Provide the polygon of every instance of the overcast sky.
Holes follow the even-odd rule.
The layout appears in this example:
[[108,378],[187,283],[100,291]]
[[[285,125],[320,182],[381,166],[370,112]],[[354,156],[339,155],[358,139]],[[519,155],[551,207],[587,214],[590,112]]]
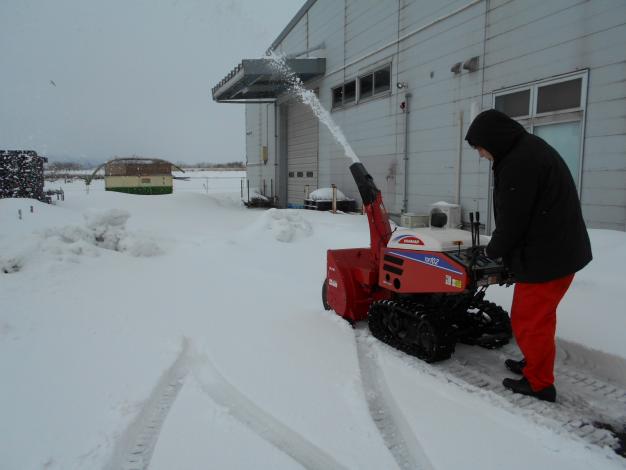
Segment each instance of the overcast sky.
[[79,159],[95,162],[118,156],[138,155],[163,158],[176,162],[224,162],[245,160],[244,105],[213,103],[210,90],[242,59],[260,57],[305,2],[302,0],[0,0],[0,149],[32,149],[54,160]]

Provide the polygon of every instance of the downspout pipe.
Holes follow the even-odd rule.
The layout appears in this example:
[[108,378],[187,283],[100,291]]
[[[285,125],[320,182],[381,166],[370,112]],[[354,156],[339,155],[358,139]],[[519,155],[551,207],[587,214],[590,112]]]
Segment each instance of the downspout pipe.
[[405,114],[404,145],[404,156],[403,160],[404,172],[404,181],[403,196],[402,213],[408,213],[408,196],[409,174],[409,126],[410,104],[411,93],[405,93],[404,98],[404,106],[403,110]]
[[463,135],[464,113],[461,109],[459,116],[459,143],[458,158],[456,168],[456,194],[455,203],[459,206],[461,203],[461,185],[462,165],[462,161],[463,141],[464,143]]
[[279,169],[278,162],[279,155],[278,146],[279,145],[278,138],[278,106],[275,100],[273,104],[274,122],[274,181],[276,181],[276,193],[272,194],[273,198],[272,204],[276,205],[278,200],[278,187],[280,183]]

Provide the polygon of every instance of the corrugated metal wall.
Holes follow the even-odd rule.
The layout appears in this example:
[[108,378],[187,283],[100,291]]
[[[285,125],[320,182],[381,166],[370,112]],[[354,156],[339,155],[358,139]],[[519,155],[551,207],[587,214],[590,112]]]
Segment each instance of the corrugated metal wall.
[[[583,1],[565,0],[555,1],[527,0],[523,1],[491,1],[487,34],[485,80],[485,90],[489,91],[542,79],[576,70],[589,69],[581,196],[585,218],[591,227],[626,230],[626,3],[622,0]],[[491,105],[491,97],[487,94],[483,102],[486,108]]]
[[[460,201],[466,210],[480,210],[483,214],[487,211],[488,183],[488,164],[462,141],[470,119],[471,102],[480,101],[482,78],[481,73],[464,71],[459,74],[451,73],[451,67],[456,63],[465,61],[475,56],[482,56],[485,22],[483,2],[473,4],[466,1],[446,2],[431,2],[427,1],[409,1],[401,11],[401,35],[420,31],[401,42],[398,60],[398,79],[408,83],[413,94],[409,140],[410,155],[408,199],[410,212],[425,212],[432,203],[443,200],[454,204]],[[462,185],[458,187],[457,172],[460,168]],[[467,5],[473,5],[457,13],[453,12]]]
[[[392,83],[396,82],[394,58],[397,48],[391,47],[372,53],[383,45],[396,40],[398,32],[398,0],[368,1],[358,0],[335,2],[318,0],[311,9],[310,17],[321,16],[323,11],[332,11],[332,24],[339,29],[332,37],[336,45],[329,45],[330,37],[326,42],[327,73],[320,87],[319,95],[323,105],[330,109],[332,105],[331,89],[385,64],[392,64]],[[358,103],[332,112],[332,117],[342,129],[353,149],[371,174],[375,176],[377,184],[382,191],[388,209],[392,211],[399,210],[396,206],[401,203],[401,177],[399,173],[402,155],[400,154],[402,141],[398,141],[398,129],[402,129],[398,119],[402,118],[399,107],[399,101],[393,89],[390,94]],[[320,127],[320,184],[326,186],[335,183],[343,192],[358,199],[358,192],[348,169],[352,161],[344,156],[344,151],[325,128]],[[318,27],[311,22],[310,31],[316,31]]]
[[[278,47],[283,53],[298,53],[323,43],[325,48],[311,54],[327,58],[327,74],[311,86],[318,87],[321,103],[330,110],[332,102],[331,89],[377,67],[391,63],[392,89],[387,95],[332,111],[332,115],[382,190],[389,210],[396,213],[403,209],[404,186],[405,114],[400,108],[406,91],[411,92],[408,149],[409,154],[407,198],[409,212],[425,212],[431,203],[441,200],[455,203],[458,197],[465,210],[488,211],[489,167],[461,139],[469,125],[472,111],[493,107],[493,93],[499,90],[581,70],[588,70],[588,92],[584,112],[585,135],[581,191],[584,213],[590,226],[626,230],[626,2],[619,0],[582,1],[578,0],[454,0],[433,2],[428,0],[316,0]],[[354,197],[358,194],[347,169],[350,162],[327,130],[319,125],[319,185],[327,186],[334,182],[345,192]],[[451,66],[475,56],[479,56],[479,71],[452,73]],[[248,105],[247,120],[264,117],[250,111],[254,105]],[[400,90],[394,86],[399,82],[407,82],[408,88]],[[457,171],[461,172],[461,185],[457,184]],[[259,145],[249,138],[246,144]],[[255,152],[248,147],[249,158]]]

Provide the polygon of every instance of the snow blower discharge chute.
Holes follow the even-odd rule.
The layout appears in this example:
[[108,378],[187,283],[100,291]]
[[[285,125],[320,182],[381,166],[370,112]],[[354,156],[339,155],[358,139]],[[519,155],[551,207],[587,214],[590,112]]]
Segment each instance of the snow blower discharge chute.
[[511,284],[510,275],[501,262],[485,257],[480,244],[480,221],[478,212],[470,214],[470,231],[444,227],[446,223],[445,214],[435,214],[431,219],[431,227],[418,229],[399,228],[392,232],[388,216],[383,204],[381,193],[361,163],[354,163],[349,167],[357,185],[369,223],[370,247],[333,250],[327,251],[327,275],[322,288],[323,305],[352,323],[367,319],[370,331],[378,339],[394,347],[428,362],[433,362],[450,358],[457,342],[496,348],[508,343],[512,335],[509,315],[502,308],[484,299],[486,288],[492,284]]

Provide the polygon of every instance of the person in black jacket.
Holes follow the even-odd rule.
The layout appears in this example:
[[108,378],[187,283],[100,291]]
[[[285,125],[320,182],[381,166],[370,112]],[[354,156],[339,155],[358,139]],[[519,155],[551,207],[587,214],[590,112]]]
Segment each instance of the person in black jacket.
[[479,114],[472,122],[466,135],[466,141],[479,152],[480,156],[491,161],[494,178],[493,203],[495,229],[485,250],[487,256],[493,259],[501,258],[512,273],[516,283],[511,310],[511,319],[513,332],[524,358],[519,361],[509,359],[504,363],[508,369],[523,376],[521,380],[504,379],[503,385],[514,392],[533,396],[546,401],[555,401],[554,373],[556,320],[556,308],[572,282],[574,275],[592,260],[591,247],[580,204],[576,187],[568,167],[557,151],[540,138],[527,132],[522,125],[499,111],[488,110]]

